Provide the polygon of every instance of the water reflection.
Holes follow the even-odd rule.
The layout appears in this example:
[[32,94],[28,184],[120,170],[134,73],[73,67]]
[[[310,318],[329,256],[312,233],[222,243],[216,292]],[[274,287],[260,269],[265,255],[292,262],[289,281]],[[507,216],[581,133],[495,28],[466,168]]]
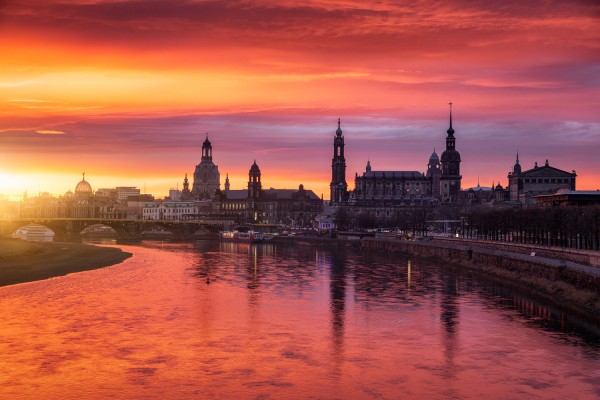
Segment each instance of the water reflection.
[[504,285],[481,281],[477,287],[471,289],[477,292],[486,302],[487,307],[491,309],[516,311],[517,315],[511,314],[506,318],[517,319],[523,323],[533,325],[551,332],[559,332],[563,334],[560,338],[576,344],[584,341],[589,345],[600,348],[600,325],[596,319],[586,314],[572,310],[561,308],[558,304],[535,294],[519,291]]
[[112,236],[103,237],[99,236],[88,236],[86,237],[82,237],[82,238],[81,242],[85,244],[91,244],[112,245],[116,245],[117,243],[116,237]]
[[345,248],[331,249],[203,241],[191,244],[157,242],[125,248],[136,255],[119,266],[71,275],[67,277],[0,289],[0,354],[0,398],[37,398],[42,391],[47,399],[73,398],[75,390],[85,398],[322,398],[326,399],[467,398],[593,398],[599,394],[598,369],[600,354],[598,329],[582,323],[585,319],[524,292],[436,263],[398,256],[356,252]]
[[344,350],[344,324],[346,304],[346,259],[344,251],[340,249],[334,249],[331,254],[330,275],[329,285],[330,297],[331,323],[333,352],[333,364],[335,367],[335,373],[339,374],[343,360]]
[[456,370],[454,362],[455,351],[457,351],[458,347],[456,331],[459,320],[459,300],[458,277],[447,275],[442,277],[443,285],[440,307],[440,317],[443,327],[444,357],[445,355],[446,366],[445,370],[449,379],[454,379],[456,375]]

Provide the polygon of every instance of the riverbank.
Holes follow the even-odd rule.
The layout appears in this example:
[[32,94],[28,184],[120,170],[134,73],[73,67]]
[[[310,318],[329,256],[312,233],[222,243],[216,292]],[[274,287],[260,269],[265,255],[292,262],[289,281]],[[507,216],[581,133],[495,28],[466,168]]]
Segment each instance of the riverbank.
[[100,268],[120,263],[132,255],[117,248],[96,246],[76,243],[58,242],[29,242],[16,239],[0,238],[0,286],[35,281],[82,271]]
[[572,308],[578,308],[595,315],[600,316],[600,268],[594,266],[575,263],[566,258],[559,258],[558,253],[552,258],[539,256],[535,253],[525,254],[520,251],[509,251],[508,244],[504,244],[504,250],[492,249],[473,242],[461,241],[450,243],[444,241],[432,240],[419,242],[390,239],[378,239],[370,238],[361,241],[361,248],[373,249],[410,254],[442,261],[499,278],[510,284],[536,290],[542,294],[549,296],[562,305]]

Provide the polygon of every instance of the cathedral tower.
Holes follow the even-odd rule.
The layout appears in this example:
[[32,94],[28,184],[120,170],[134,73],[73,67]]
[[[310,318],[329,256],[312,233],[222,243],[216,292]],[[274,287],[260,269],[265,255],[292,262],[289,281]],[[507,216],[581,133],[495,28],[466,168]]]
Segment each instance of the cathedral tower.
[[434,147],[434,150],[429,159],[427,166],[427,171],[426,176],[431,179],[431,196],[436,198],[440,198],[440,177],[442,172],[440,166],[440,161]]
[[247,220],[255,223],[260,221],[261,219],[260,200],[262,188],[261,181],[261,172],[255,160],[249,171],[248,191],[246,209],[246,218]]
[[218,166],[213,163],[212,158],[212,145],[208,138],[208,134],[206,134],[206,138],[202,146],[202,156],[200,164],[197,165],[194,174],[194,180],[192,190],[192,196],[197,199],[208,198],[214,196],[216,191],[220,189],[220,175],[218,170]]
[[340,119],[338,119],[338,127],[334,139],[334,152],[332,162],[332,180],[330,184],[330,205],[338,205],[346,201],[348,196],[346,178],[345,180],[346,165],[344,153],[344,139],[340,125],[341,123]]
[[255,200],[260,198],[260,194],[262,189],[261,182],[261,172],[258,166],[255,160],[249,171],[248,192],[248,200]]
[[442,173],[440,179],[440,190],[442,202],[454,202],[460,190],[461,186],[460,164],[461,160],[459,152],[455,148],[455,139],[454,134],[455,132],[452,126],[452,103],[449,103],[450,107],[450,123],[448,131],[447,129],[446,149],[441,156],[441,165]]

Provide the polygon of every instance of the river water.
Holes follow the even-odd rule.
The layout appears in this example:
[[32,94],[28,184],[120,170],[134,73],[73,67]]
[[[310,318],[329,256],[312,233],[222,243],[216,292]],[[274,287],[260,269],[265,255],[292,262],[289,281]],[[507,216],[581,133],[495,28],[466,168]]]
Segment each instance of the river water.
[[600,399],[600,327],[526,294],[455,268],[395,255],[358,253],[350,249],[328,250],[305,246],[250,245],[206,241],[193,244],[146,243],[142,246],[121,246],[135,255],[120,265],[42,281],[0,288],[0,398],[21,399],[125,399],[474,399]]

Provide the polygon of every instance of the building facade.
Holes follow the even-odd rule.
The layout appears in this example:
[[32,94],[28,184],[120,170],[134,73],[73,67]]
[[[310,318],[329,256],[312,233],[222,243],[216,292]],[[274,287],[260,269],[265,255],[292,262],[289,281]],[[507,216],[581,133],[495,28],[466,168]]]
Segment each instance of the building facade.
[[195,168],[193,184],[191,192],[193,198],[198,199],[203,199],[213,197],[220,188],[220,176],[218,166],[213,163],[212,156],[212,145],[208,138],[208,133],[202,147],[202,156],[201,161]]
[[162,202],[155,202],[146,204],[142,210],[143,219],[148,220],[188,220],[195,219],[198,214],[198,208],[196,202],[192,201],[166,201]]
[[220,193],[218,203],[215,207],[215,211],[221,219],[233,220],[240,224],[246,223],[259,224],[279,224],[292,225],[296,227],[312,227],[316,216],[323,211],[323,201],[311,190],[307,190],[300,184],[298,189],[262,189],[262,174],[255,160],[249,171],[249,178],[246,190],[231,190],[228,180],[224,191]]
[[338,128],[334,137],[333,145],[332,178],[330,185],[331,206],[349,206],[368,209],[375,209],[408,206],[430,206],[442,203],[455,203],[459,201],[462,177],[460,173],[461,156],[456,147],[455,131],[452,126],[452,108],[450,103],[450,114],[446,140],[446,148],[441,157],[441,161],[434,149],[427,162],[427,173],[416,171],[382,171],[372,170],[371,161],[367,161],[365,172],[360,175],[356,174],[354,190],[348,192],[345,177],[346,161],[344,155],[344,138],[338,119]]
[[370,161],[367,164],[366,171],[360,176],[356,175],[355,180],[355,188],[350,198],[349,203],[355,206],[365,207],[382,206],[405,206],[425,203],[429,204],[438,202],[432,196],[432,178],[428,177],[422,173],[417,171],[372,171]]
[[559,190],[563,189],[576,190],[576,171],[569,172],[550,166],[548,159],[541,168],[536,161],[533,168],[522,172],[517,153],[517,159],[512,171],[508,175],[509,197],[511,201],[518,201],[523,204],[535,204],[534,196],[555,193]]

